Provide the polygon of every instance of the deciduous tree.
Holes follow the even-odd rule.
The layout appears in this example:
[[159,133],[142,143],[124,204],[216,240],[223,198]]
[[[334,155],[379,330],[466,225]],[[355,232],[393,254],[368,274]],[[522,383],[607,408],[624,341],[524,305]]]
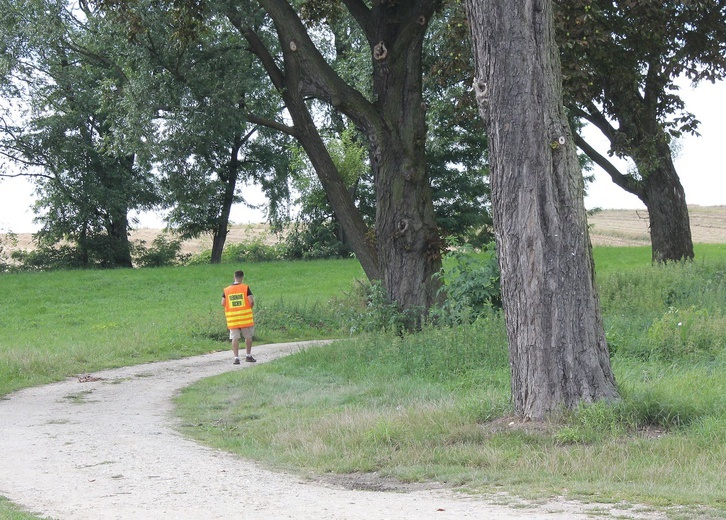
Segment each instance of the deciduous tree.
[[631,0],[578,0],[556,2],[558,36],[562,55],[566,104],[574,114],[590,123],[606,137],[610,144],[609,154],[632,159],[636,169],[623,171],[581,137],[576,135],[578,145],[593,161],[604,169],[618,186],[638,197],[648,209],[652,247],[653,262],[674,261],[693,258],[694,254],[685,194],[674,165],[670,142],[684,133],[695,133],[699,122],[688,112],[677,92],[676,80],[685,77],[695,82],[722,79],[726,73],[726,1],[720,0],[654,2]]
[[2,44],[6,51],[3,87],[8,101],[21,108],[14,112],[15,122],[5,119],[2,146],[4,154],[22,174],[35,178],[40,196],[37,205],[41,212],[39,219],[44,226],[38,234],[45,242],[54,243],[62,239],[69,239],[77,244],[87,262],[110,266],[131,266],[129,235],[129,211],[150,206],[154,201],[154,192],[147,172],[137,167],[135,152],[114,150],[106,146],[116,128],[114,115],[105,108],[105,98],[115,97],[124,86],[125,76],[107,52],[107,32],[98,32],[91,11],[72,10],[65,2],[30,0],[9,2],[2,0],[0,10],[3,14]]

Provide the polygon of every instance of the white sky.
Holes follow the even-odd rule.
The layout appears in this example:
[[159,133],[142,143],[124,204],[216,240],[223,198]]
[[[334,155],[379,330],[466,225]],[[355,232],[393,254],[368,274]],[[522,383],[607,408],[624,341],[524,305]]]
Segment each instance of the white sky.
[[[680,142],[681,151],[675,165],[685,191],[687,204],[705,206],[726,205],[726,112],[726,81],[713,84],[705,83],[694,89],[686,85],[682,87],[682,96],[688,109],[702,122],[699,128],[700,137],[686,136]],[[33,221],[32,205],[34,201],[33,187],[27,180],[20,178],[0,179],[0,232],[10,231],[21,233],[37,231],[38,227]],[[605,209],[639,209],[644,207],[640,200],[616,186],[605,172],[597,168],[595,172],[595,182],[589,186],[585,204],[588,209],[599,207]],[[237,205],[232,212],[232,221],[239,224],[263,222],[263,211],[249,209],[243,205]],[[160,228],[164,225],[161,216],[151,213],[140,215],[140,227]],[[259,188],[246,186],[243,191],[246,198],[255,204],[263,200]],[[590,136],[599,137],[595,131],[586,132],[586,136],[603,155],[607,150],[604,138],[596,139]],[[625,168],[624,163],[613,161],[620,167]]]
[[[674,162],[686,195],[688,205],[715,206],[726,205],[726,134],[726,82],[722,81],[715,84],[703,83],[693,90],[687,83],[681,84],[681,92],[687,110],[694,114],[701,123],[699,127],[700,136],[685,136],[679,140],[680,152]],[[595,171],[595,182],[590,184],[585,202],[588,209],[599,207],[605,209],[645,209],[643,203],[636,197],[626,192],[614,184],[607,173],[597,167]],[[605,138],[596,130],[585,130],[585,136],[598,151],[604,154],[608,149]],[[615,165],[627,172],[626,163],[610,158]]]

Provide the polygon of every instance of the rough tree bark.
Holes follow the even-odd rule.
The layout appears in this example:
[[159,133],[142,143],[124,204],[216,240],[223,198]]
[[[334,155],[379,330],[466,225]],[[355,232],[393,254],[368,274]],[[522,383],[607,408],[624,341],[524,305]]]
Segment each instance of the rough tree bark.
[[371,146],[370,156],[376,184],[376,234],[381,272],[390,299],[407,307],[427,310],[436,299],[439,286],[432,277],[441,267],[441,252],[443,245],[436,222],[425,158],[426,125],[425,120],[426,109],[422,94],[422,49],[426,28],[438,1],[420,1],[397,4],[382,2],[369,11],[357,13],[357,19],[365,31],[372,50],[374,95],[380,120],[367,128]]
[[644,192],[643,201],[648,210],[651,237],[652,259],[653,263],[664,263],[670,261],[693,260],[694,253],[689,214],[684,190],[672,160],[670,148],[666,143],[661,143],[658,147],[659,162],[643,180]]
[[594,268],[583,200],[583,182],[573,138],[562,106],[561,73],[553,26],[551,0],[466,0],[475,50],[476,70],[475,88],[480,110],[489,131],[493,215],[501,273],[502,294],[509,342],[512,393],[515,412],[525,418],[540,419],[555,411],[602,399],[615,399],[617,395],[601,318],[594,278]]

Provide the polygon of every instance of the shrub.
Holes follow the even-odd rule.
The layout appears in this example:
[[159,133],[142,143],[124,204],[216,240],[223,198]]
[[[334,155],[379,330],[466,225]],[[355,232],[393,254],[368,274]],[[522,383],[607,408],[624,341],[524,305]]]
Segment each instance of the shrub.
[[145,247],[145,240],[138,241],[133,244],[133,252],[135,263],[140,267],[156,267],[169,266],[183,264],[189,257],[189,255],[180,255],[181,247],[181,241],[177,239],[169,239],[163,235],[159,235],[154,239],[150,248]]
[[458,245],[454,243],[444,259],[445,267],[438,276],[444,282],[441,291],[445,292],[446,299],[439,309],[434,311],[435,317],[441,319],[446,323],[461,323],[474,321],[482,314],[493,308],[497,309],[502,307],[499,269],[496,255],[492,244],[485,246],[479,255],[468,245]]
[[[270,245],[265,243],[260,239],[247,241],[226,245],[222,254],[221,263],[263,262],[272,261],[283,259],[284,255],[284,247],[279,244]],[[190,257],[185,261],[186,265],[201,265],[211,263],[211,250],[208,249]]]
[[390,302],[381,283],[377,282],[370,283],[358,281],[355,289],[347,299],[338,302],[339,314],[347,327],[351,335],[363,332],[390,332],[399,333],[407,329],[414,315],[414,311],[404,312],[397,303]]
[[279,260],[283,257],[279,244],[271,245],[265,243],[260,239],[231,244],[226,246],[222,255],[222,263],[261,262]]
[[351,255],[351,249],[340,240],[337,234],[337,224],[333,221],[305,224],[297,223],[286,237],[285,244],[284,257],[289,260],[304,259],[316,259],[343,258]]
[[45,246],[41,246],[34,250],[30,251],[23,250],[13,251],[11,257],[18,265],[17,270],[22,271],[76,269],[89,267],[89,260],[78,247],[67,245],[62,245],[57,247]]

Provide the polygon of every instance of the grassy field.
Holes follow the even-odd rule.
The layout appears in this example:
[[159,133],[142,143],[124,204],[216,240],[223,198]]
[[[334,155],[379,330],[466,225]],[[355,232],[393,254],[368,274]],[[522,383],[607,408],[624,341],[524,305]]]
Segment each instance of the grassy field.
[[[327,475],[364,474],[406,482],[438,481],[483,493],[503,491],[533,499],[554,494],[594,501],[636,503],[667,510],[673,518],[726,516],[726,350],[726,245],[698,245],[696,263],[651,268],[649,248],[600,247],[595,252],[604,319],[622,400],[613,406],[600,405],[564,414],[548,424],[522,423],[511,417],[505,331],[500,314],[492,311],[473,324],[450,328],[427,328],[413,335],[363,334],[349,339],[359,309],[361,269],[354,260],[251,264],[243,267],[256,297],[259,338],[255,344],[314,338],[348,338],[329,347],[311,349],[275,362],[200,382],[183,393],[177,405],[188,435],[276,467]],[[0,394],[105,368],[198,354],[228,348],[219,299],[236,265],[127,270],[0,274]],[[0,518],[25,519],[5,502],[0,500]]]

